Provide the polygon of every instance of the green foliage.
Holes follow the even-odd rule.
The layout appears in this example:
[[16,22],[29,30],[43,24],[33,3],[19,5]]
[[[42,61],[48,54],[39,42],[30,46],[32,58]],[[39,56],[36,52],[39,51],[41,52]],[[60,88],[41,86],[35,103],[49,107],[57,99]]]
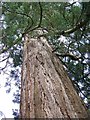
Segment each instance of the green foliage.
[[[90,66],[90,60],[89,55],[90,49],[89,44],[90,46],[90,23],[89,18],[87,21],[87,14],[89,14],[86,9],[88,8],[89,9],[90,2],[87,4],[84,3],[84,5],[81,3],[77,5],[73,3],[74,4],[66,3],[31,3],[23,2],[25,3],[19,2],[15,2],[10,3],[3,3],[2,10],[3,26],[2,30],[3,34],[3,38],[0,44],[4,47],[1,49],[2,53],[4,52],[9,52],[10,58],[13,58],[14,67],[20,66],[22,62],[22,58],[23,38],[23,33],[27,33],[32,37],[36,37],[34,36],[35,31],[33,30],[41,28],[48,31],[46,35],[49,42],[49,43],[53,45],[54,49],[56,49],[55,53],[56,52],[57,52],[61,54],[66,53],[70,53],[76,56],[76,57],[79,56],[80,58],[76,60],[71,58],[70,56],[62,56],[64,57],[59,56],[60,59],[64,64],[67,68],[67,71],[77,87],[78,93],[82,93],[83,98],[87,98],[87,106],[89,106],[90,102],[90,77],[89,73],[90,69],[89,64]],[[76,29],[70,34],[71,33],[65,32],[68,34],[63,34],[62,30],[63,32],[67,31],[75,27],[76,25]],[[84,23],[82,26],[78,27],[77,26],[79,26],[80,22],[84,21],[85,19],[87,23]],[[60,38],[62,34],[65,38],[65,41],[62,41],[57,38]],[[81,85],[82,83],[82,87],[78,88],[80,83]]]

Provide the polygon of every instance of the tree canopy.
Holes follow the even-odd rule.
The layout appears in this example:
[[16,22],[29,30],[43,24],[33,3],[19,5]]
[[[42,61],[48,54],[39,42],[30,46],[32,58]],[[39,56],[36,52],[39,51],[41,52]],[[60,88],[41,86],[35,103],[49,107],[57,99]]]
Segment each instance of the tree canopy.
[[[39,30],[42,31],[42,36],[46,37],[49,43],[53,48],[53,52],[55,52],[58,57],[59,57],[68,73],[69,77],[71,78],[74,85],[78,93],[86,103],[86,104],[89,110],[90,108],[90,57],[90,46],[89,48],[90,42],[90,2],[85,2],[81,3],[77,2],[70,3],[68,2],[52,3],[36,2],[38,3],[32,2],[6,2],[2,3],[2,14],[0,18],[0,22],[2,31],[2,36],[0,36],[0,52],[1,60],[0,62],[6,61],[6,65],[2,68],[0,68],[2,70],[3,70],[9,65],[7,64],[11,65],[10,59],[12,59],[12,65],[15,69],[10,72],[11,77],[15,78],[17,80],[16,85],[20,88],[20,84],[17,79],[18,75],[17,74],[17,66],[21,67],[22,61],[22,55],[24,38],[25,34],[29,34],[31,38],[32,37],[34,38],[40,36],[38,32]],[[17,98],[19,95],[18,93]]]

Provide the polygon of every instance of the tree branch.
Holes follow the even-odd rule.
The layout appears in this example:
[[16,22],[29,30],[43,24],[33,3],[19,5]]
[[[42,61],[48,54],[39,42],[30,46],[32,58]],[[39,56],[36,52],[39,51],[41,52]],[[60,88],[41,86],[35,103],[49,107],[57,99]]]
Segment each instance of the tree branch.
[[33,21],[31,17],[31,16],[28,15],[28,14],[15,11],[12,11],[8,9],[4,6],[3,6],[6,10],[7,11],[13,13],[19,14],[20,15],[25,16],[31,19],[31,21]]
[[55,53],[57,56],[62,57],[69,57],[73,60],[78,60],[82,58],[80,57],[74,56],[73,54],[67,53],[59,54],[61,53]]
[[15,13],[19,15],[25,16],[29,18],[31,21],[31,26],[30,24],[29,29],[33,26],[33,22],[34,23],[32,18],[30,18],[32,17],[28,15],[28,14],[15,11],[12,11],[8,9],[4,6],[3,6],[8,12]]
[[61,35],[70,34],[81,28],[87,24],[88,20],[87,18],[86,20],[82,21],[72,28],[68,30],[59,32],[56,33],[59,35]]
[[35,30],[41,26],[42,18],[42,10],[43,12],[41,4],[39,1],[40,12],[40,16],[38,25],[33,28],[30,27],[26,29],[26,31],[21,35],[23,36],[31,31]]
[[0,61],[1,62],[5,61],[6,60],[11,56],[9,54],[7,57],[1,60]]

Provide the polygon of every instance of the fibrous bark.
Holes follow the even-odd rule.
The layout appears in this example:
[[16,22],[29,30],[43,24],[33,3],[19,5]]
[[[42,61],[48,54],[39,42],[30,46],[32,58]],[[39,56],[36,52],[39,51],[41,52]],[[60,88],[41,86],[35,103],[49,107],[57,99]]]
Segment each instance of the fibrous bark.
[[87,111],[84,105],[74,88],[71,81],[66,72],[62,64],[58,58],[52,51],[52,49],[49,45],[47,41],[44,37],[33,39],[35,38],[31,38],[27,37],[25,39],[23,57],[22,73],[21,84],[21,96],[20,113],[20,117],[23,118],[67,118],[71,119],[72,118],[87,118],[88,116]]

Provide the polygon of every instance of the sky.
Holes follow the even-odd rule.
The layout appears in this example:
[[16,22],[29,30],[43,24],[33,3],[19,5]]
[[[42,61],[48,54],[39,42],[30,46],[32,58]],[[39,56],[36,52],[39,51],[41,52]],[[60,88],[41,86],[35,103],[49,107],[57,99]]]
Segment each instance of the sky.
[[[4,114],[6,118],[13,118],[12,112],[13,114],[12,109],[17,109],[18,108],[19,110],[19,105],[15,103],[12,102],[13,98],[13,93],[15,90],[14,86],[10,93],[6,93],[6,89],[8,89],[4,87],[5,85],[6,80],[6,76],[1,74],[0,77],[1,78],[0,81],[1,84],[0,89],[0,112],[4,112],[2,113]],[[0,118],[2,117],[1,115]]]
[[[6,118],[13,118],[14,116],[13,117],[12,112],[13,114],[12,109],[19,109],[19,104],[15,103],[12,102],[13,98],[14,100],[13,93],[16,91],[17,87],[16,89],[14,84],[12,84],[11,91],[10,93],[6,93],[6,91],[8,88],[9,87],[5,87],[5,84],[7,80],[8,74],[6,74],[2,72],[0,72],[0,114],[3,114],[1,115],[0,116],[0,120],[1,120],[1,117],[2,119],[5,115]],[[0,62],[0,67],[3,67],[5,63],[5,62],[1,63]],[[8,73],[10,69],[9,67],[7,73]]]

